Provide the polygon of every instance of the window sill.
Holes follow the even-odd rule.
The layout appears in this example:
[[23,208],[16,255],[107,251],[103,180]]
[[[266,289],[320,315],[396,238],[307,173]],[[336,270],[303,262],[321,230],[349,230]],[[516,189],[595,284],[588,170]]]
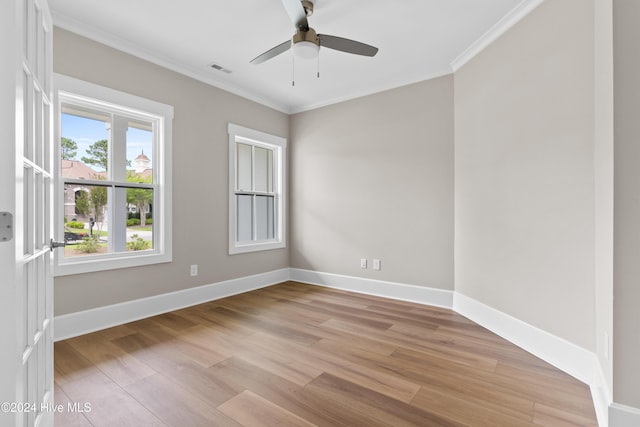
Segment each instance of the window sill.
[[171,254],[165,253],[150,252],[149,254],[137,254],[133,257],[131,254],[111,255],[107,257],[89,257],[80,259],[64,260],[56,260],[53,273],[54,277],[88,273],[117,269],[134,267],[171,262],[172,258]]
[[261,251],[286,248],[285,242],[279,241],[275,242],[271,241],[272,242],[264,242],[243,244],[236,244],[229,247],[229,254],[231,255]]

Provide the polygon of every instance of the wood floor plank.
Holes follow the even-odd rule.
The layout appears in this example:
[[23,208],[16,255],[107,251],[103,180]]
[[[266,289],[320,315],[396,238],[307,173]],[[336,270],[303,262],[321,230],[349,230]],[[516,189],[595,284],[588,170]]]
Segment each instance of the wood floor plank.
[[55,345],[55,368],[56,402],[92,402],[92,413],[56,415],[56,425],[101,425],[236,426],[240,425],[395,426],[593,426],[597,424],[589,387],[451,310],[292,282],[284,283],[183,309],[60,342]]
[[217,407],[219,410],[242,425],[247,427],[274,426],[310,427],[316,425],[309,422],[296,415],[248,390],[246,390]]
[[[341,353],[343,357],[354,363],[366,366],[375,367],[382,372],[392,374],[419,384],[428,384],[436,387],[444,392],[456,395],[484,406],[497,406],[505,413],[520,419],[530,420],[533,415],[534,402],[530,399],[514,394],[509,390],[498,387],[491,383],[459,372],[457,365],[453,364],[447,365],[443,363],[436,365],[432,364],[432,359],[426,358],[415,364],[409,361],[382,357],[353,348],[348,348]],[[324,344],[320,342],[316,347]],[[494,402],[499,402],[498,406]]]
[[117,326],[98,331],[97,333],[107,340],[112,340],[117,338],[135,333],[135,331],[131,329],[128,325],[121,325]]
[[450,393],[445,393],[438,389],[425,384],[417,394],[411,404],[423,408],[428,408],[432,411],[441,416],[450,418],[462,423],[482,427],[506,426],[513,427],[534,427],[533,419],[527,420],[523,420],[493,409],[454,395]]
[[292,355],[324,371],[346,379],[354,383],[367,387],[396,399],[409,402],[419,389],[419,385],[406,379],[363,365],[356,364],[342,357],[333,349],[329,351],[323,351],[319,348],[310,348],[278,340],[261,340],[261,348],[273,352]]
[[447,418],[430,411],[429,408],[421,408],[390,398],[367,387],[363,387],[336,376],[325,373],[310,383],[306,390],[316,396],[323,396],[330,399],[332,407],[340,406],[360,417],[363,421],[367,420],[367,425],[408,426],[459,426],[463,424],[451,418]]
[[99,371],[95,364],[78,352],[70,345],[68,341],[61,341],[54,343],[54,349],[56,357],[54,359],[54,376],[56,384],[61,384],[96,373]]
[[82,412],[73,411],[69,410],[70,406],[72,409],[74,403],[58,385],[54,385],[54,392],[56,405],[62,405],[63,410],[54,412],[54,421],[55,425],[62,425],[70,427],[91,427],[92,425]]
[[114,344],[134,355],[138,359],[180,386],[214,405],[224,402],[236,394],[236,390],[231,390],[223,384],[219,383],[215,377],[211,375],[210,371],[186,355],[176,349],[169,343],[158,344],[150,338],[138,333],[112,341]]
[[239,394],[244,390],[250,390],[262,396],[267,396],[270,401],[277,405],[318,426],[345,426],[354,425],[350,413],[333,408],[329,402],[308,393],[306,389],[288,380],[273,374],[244,360],[234,357],[209,368],[217,378],[231,388],[235,388]]
[[232,426],[236,427],[241,425],[219,411],[211,404],[177,385],[160,374],[156,374],[142,379],[126,386],[125,390],[167,424],[174,426]]
[[109,376],[112,380],[120,385],[124,385],[145,377],[155,374],[155,371],[150,368],[119,348],[103,338],[98,334],[88,334],[68,340],[67,342],[79,353],[96,365],[100,370]]
[[181,315],[181,311],[176,311],[162,314],[154,317],[154,320],[164,326],[176,332],[180,332],[184,330],[197,325],[197,323],[190,320]]
[[[340,320],[333,319],[324,323],[323,326],[333,329],[337,329],[346,333],[351,330],[353,335],[357,334],[366,338],[369,342],[371,348],[373,342],[378,343],[392,352],[384,353],[388,355],[400,348],[405,348],[419,351],[434,357],[439,357],[446,360],[454,360],[458,363],[472,366],[492,371],[495,369],[497,362],[495,358],[485,357],[477,352],[471,352],[459,349],[454,346],[450,340],[443,340],[435,338],[434,331],[430,329],[425,330],[419,337],[415,337],[416,332],[409,334],[405,332],[398,332],[392,327],[385,331],[374,330],[347,322]],[[368,349],[367,347],[359,346],[364,349]],[[416,326],[411,326],[412,330]]]
[[239,346],[246,351],[236,354],[236,357],[258,366],[265,370],[295,383],[299,385],[304,386],[323,372],[321,369],[312,364],[298,358],[293,355],[274,352],[264,352],[260,351],[263,340],[271,340],[271,337],[260,334],[255,334],[249,337],[246,344]]
[[595,421],[595,414],[590,413],[588,417],[572,413],[542,404],[535,404],[534,422],[539,425],[553,427],[575,427],[579,426],[586,427],[597,427],[597,423]]
[[[439,385],[443,391],[457,382],[469,391],[474,390],[480,393],[486,388],[488,397],[493,393],[500,393],[513,398],[498,398],[497,402],[507,408],[515,408],[510,402],[515,398],[537,403],[543,403],[552,407],[557,407],[569,413],[586,414],[587,417],[591,416],[595,419],[592,401],[587,395],[588,387],[584,384],[582,388],[585,394],[577,397],[572,389],[565,392],[554,381],[547,379],[547,383],[531,382],[517,375],[502,375],[466,366],[459,366],[452,370],[445,361],[438,359],[430,359],[426,365],[424,355],[409,350],[401,349],[391,356],[403,360],[405,369],[414,373],[408,374],[422,379],[422,383]],[[445,376],[436,381],[430,373],[424,371],[424,366],[430,366],[438,372],[444,372]],[[562,376],[567,375],[557,371]]]
[[256,332],[263,332],[281,337],[296,342],[306,345],[316,343],[320,338],[314,335],[302,331],[294,327],[292,327],[290,323],[286,324],[276,321],[266,321],[244,313],[224,307],[216,307],[212,311],[232,322],[248,325]]
[[[125,426],[162,426],[166,425],[151,412],[146,405],[140,403],[103,373],[98,373],[63,384],[61,388],[71,401],[82,407],[86,404],[90,404],[90,410],[83,413],[93,426],[103,426],[107,427],[120,425]],[[56,395],[56,403],[61,403],[64,399],[60,400]],[[62,418],[56,425],[64,425]]]
[[177,351],[189,357],[189,358],[205,367],[211,366],[228,357],[228,355],[222,354],[216,351],[210,346],[198,341],[184,339],[188,334],[183,331],[179,332],[167,327],[154,318],[139,321],[132,323],[130,327],[135,330],[140,334],[144,335],[162,345],[169,345]]

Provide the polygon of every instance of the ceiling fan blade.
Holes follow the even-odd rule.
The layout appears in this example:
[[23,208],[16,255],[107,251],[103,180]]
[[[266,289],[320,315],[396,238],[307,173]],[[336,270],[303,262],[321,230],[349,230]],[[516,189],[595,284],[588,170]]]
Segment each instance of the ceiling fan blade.
[[290,49],[291,45],[291,40],[287,40],[281,44],[263,53],[257,57],[250,61],[250,63],[259,64],[268,60],[280,54],[285,52]]
[[318,34],[318,38],[320,39],[320,46],[349,53],[354,54],[372,57],[375,56],[378,51],[376,47],[352,40],[340,37],[323,34]]
[[290,18],[296,29],[301,29],[305,30],[309,27],[306,13],[302,4],[300,0],[282,0],[284,6]]

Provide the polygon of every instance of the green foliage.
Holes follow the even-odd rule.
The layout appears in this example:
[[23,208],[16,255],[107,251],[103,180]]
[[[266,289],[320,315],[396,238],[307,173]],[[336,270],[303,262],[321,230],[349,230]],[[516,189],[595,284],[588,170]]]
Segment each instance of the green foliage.
[[141,220],[136,218],[132,218],[127,220],[127,225],[128,227],[140,225],[141,224]]
[[66,223],[66,226],[70,228],[77,229],[83,229],[85,228],[85,224],[81,222],[77,221],[71,221]]
[[61,158],[65,160],[70,160],[74,159],[77,154],[78,147],[76,142],[68,138],[62,137],[61,140]]
[[[134,218],[138,219],[142,219],[141,218],[140,212],[133,213],[129,212],[131,213],[128,213],[128,219]],[[152,212],[147,212],[145,216],[147,223],[151,218],[152,220],[153,215]]]
[[89,157],[82,157],[81,159],[85,164],[98,166],[98,167],[106,171],[108,164],[108,140],[104,139],[95,142],[88,147],[86,151]]
[[[144,226],[147,224],[146,218],[150,203],[153,203],[153,190],[140,188],[127,188],[127,203],[130,204],[135,205],[139,214],[139,218],[141,219],[141,225]],[[143,177],[131,171],[127,171],[127,181],[141,183],[152,183],[152,176]]]
[[89,216],[92,215],[96,222],[102,221],[102,214],[106,205],[107,205],[108,199],[107,187],[95,186],[90,188],[89,192],[81,191],[77,194],[75,207],[77,212],[81,215]]
[[101,218],[104,208],[107,205],[108,199],[107,187],[101,187],[97,186],[92,188],[90,192],[89,199],[94,212],[94,218],[96,222],[101,222],[103,218]]
[[131,236],[133,240],[129,242],[127,242],[127,249],[133,251],[148,250],[151,246],[151,242],[143,239],[136,234],[134,234]]
[[86,253],[97,253],[100,247],[99,238],[98,234],[93,236],[85,237],[82,242],[75,247],[80,251]]
[[76,202],[75,207],[76,211],[81,215],[86,215],[89,213],[90,209],[89,194],[84,191],[80,191],[77,195],[75,201]]

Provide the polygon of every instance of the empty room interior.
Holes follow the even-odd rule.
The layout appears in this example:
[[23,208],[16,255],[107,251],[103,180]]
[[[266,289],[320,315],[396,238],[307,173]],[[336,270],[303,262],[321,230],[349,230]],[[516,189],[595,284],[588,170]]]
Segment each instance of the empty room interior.
[[[471,1],[440,2],[302,2],[304,23],[292,28],[287,1],[203,2],[157,5],[153,2],[87,2],[49,0],[53,21],[53,63],[58,171],[54,201],[56,230],[65,232],[66,248],[56,250],[54,270],[55,401],[89,406],[55,414],[56,425],[475,425],[491,426],[640,425],[640,285],[640,184],[637,113],[640,106],[639,4],[634,0],[497,0],[480,7]],[[108,109],[107,140],[116,142],[122,116],[128,125],[127,169],[118,175],[115,158],[125,161],[124,149],[109,148],[108,172],[98,167],[97,152],[69,153],[61,140],[74,140],[76,152],[88,146],[66,116],[102,122]],[[299,59],[295,41],[260,65],[249,61],[294,34],[307,34],[306,19],[319,33],[320,46],[315,59]],[[466,23],[456,43],[429,38],[439,29],[455,27],[457,20]],[[346,52],[354,46],[321,31],[370,44],[380,51]],[[124,202],[126,186],[127,228],[118,226],[113,203]],[[135,130],[153,135],[146,149],[131,142]],[[129,169],[147,167],[154,179],[129,179]],[[242,28],[228,37],[215,31],[216,26]],[[98,210],[96,197],[103,187],[110,196]],[[430,54],[440,62],[429,69],[420,57]],[[404,15],[412,15],[405,26],[387,27]],[[90,252],[94,232],[95,245],[113,253]],[[133,197],[146,191],[154,196],[145,202]],[[415,8],[435,15],[413,16]]]

